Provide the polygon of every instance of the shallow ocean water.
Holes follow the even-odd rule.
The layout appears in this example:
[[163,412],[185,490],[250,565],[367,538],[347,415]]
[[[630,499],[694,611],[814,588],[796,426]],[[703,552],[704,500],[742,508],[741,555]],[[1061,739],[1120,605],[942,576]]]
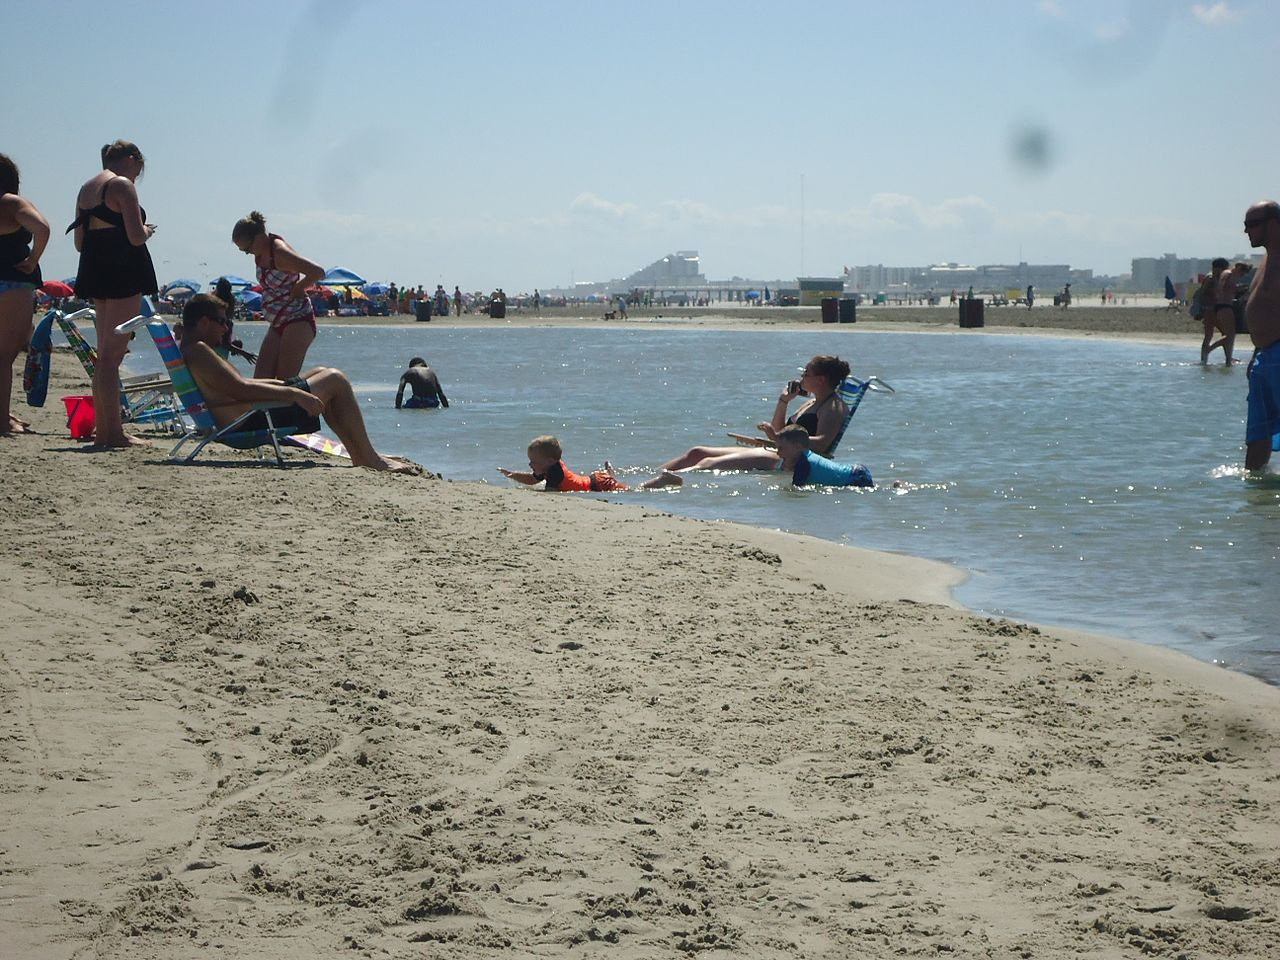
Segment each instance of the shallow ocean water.
[[[789,491],[776,473],[694,474],[679,490],[618,494],[678,514],[805,533],[853,545],[932,558],[956,565],[969,575],[955,598],[976,611],[1121,636],[1168,647],[1279,683],[1280,482],[1247,480],[1241,471],[1246,382],[1244,368],[1199,367],[1196,343],[1172,345],[980,333],[879,333],[844,327],[796,331],[722,331],[635,326],[607,328],[322,327],[308,362],[342,367],[356,384],[371,435],[379,449],[408,456],[449,478],[511,485],[495,467],[525,468],[525,446],[538,433],[559,435],[569,467],[583,473],[611,460],[622,479],[637,482],[692,444],[725,443],[725,430],[748,433],[771,412],[780,387],[815,353],[834,353],[850,360],[855,376],[877,375],[896,387],[895,395],[869,394],[854,418],[837,459],[863,461],[879,483],[875,491]],[[397,377],[414,354],[435,367],[452,405],[448,410],[394,410]],[[262,326],[239,325],[247,346],[257,344]],[[134,368],[150,368],[153,357],[140,347]]]

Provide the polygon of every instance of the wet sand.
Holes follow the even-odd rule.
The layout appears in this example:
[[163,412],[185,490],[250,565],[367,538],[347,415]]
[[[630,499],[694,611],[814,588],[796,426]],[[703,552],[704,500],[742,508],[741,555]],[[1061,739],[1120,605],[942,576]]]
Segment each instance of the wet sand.
[[947,601],[958,573],[943,565],[737,526],[671,518],[643,495],[598,499],[368,473],[295,450],[287,471],[220,448],[189,468],[163,462],[167,445],[101,454],[67,439],[59,396],[88,391],[73,359],[57,353],[49,406],[29,413],[43,435],[0,440],[0,618],[1,953],[23,958],[431,956],[734,957],[1265,957],[1280,953],[1280,690],[1164,650],[971,615]]

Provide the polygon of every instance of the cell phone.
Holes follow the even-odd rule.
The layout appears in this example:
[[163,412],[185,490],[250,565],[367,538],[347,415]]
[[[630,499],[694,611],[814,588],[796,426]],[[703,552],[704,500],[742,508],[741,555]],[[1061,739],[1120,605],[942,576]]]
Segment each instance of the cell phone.
[[789,392],[802,396],[807,396],[807,391],[803,390],[799,380],[791,380],[787,386]]

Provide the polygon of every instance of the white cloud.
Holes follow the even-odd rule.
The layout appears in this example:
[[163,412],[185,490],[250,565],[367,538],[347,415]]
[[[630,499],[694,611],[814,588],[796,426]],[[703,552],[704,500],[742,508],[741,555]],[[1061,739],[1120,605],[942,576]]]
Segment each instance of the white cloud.
[[1218,26],[1237,20],[1238,14],[1230,8],[1226,0],[1219,0],[1211,5],[1193,4],[1191,10],[1194,17],[1201,23],[1211,26]]
[[1131,23],[1127,17],[1122,16],[1117,18],[1099,23],[1094,28],[1094,35],[1099,42],[1109,43],[1118,41],[1129,35],[1131,31]]
[[845,218],[853,225],[866,228],[879,228],[891,230],[909,230],[914,229],[932,231],[989,227],[997,217],[997,210],[980,197],[972,196],[946,199],[936,204],[928,204],[913,196],[893,193],[881,193],[873,196],[865,209],[849,211]]
[[1038,7],[1041,13],[1061,20],[1065,15],[1060,5],[1054,0],[1041,0]]
[[632,217],[637,213],[637,207],[633,204],[612,202],[590,192],[581,192],[570,204],[570,211],[575,214],[585,214],[591,216],[621,219]]

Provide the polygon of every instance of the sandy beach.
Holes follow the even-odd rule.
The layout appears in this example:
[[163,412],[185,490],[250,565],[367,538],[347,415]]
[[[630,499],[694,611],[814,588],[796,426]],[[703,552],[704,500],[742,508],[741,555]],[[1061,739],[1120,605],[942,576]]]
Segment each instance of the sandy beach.
[[[671,518],[643,495],[592,498],[370,473],[294,450],[287,471],[221,448],[186,468],[165,463],[166,444],[105,454],[68,439],[58,396],[89,391],[75,360],[57,351],[47,407],[15,406],[42,434],[2,439],[0,646],[0,955],[26,958],[563,957],[1036,957],[1268,957],[1280,951],[1280,690],[1165,650],[972,615],[948,600],[959,573],[940,564],[732,525]],[[1061,318],[1078,334],[1184,338],[1197,351],[1199,327],[1183,313],[1074,307]],[[951,311],[868,308],[857,325],[955,325]],[[988,309],[988,333],[1005,327],[1016,330],[1015,308]],[[585,319],[523,315],[513,323],[581,322]],[[689,322],[745,324],[757,321],[707,315]],[[1034,311],[1036,329],[1068,330]],[[675,320],[632,313],[631,323]]]

